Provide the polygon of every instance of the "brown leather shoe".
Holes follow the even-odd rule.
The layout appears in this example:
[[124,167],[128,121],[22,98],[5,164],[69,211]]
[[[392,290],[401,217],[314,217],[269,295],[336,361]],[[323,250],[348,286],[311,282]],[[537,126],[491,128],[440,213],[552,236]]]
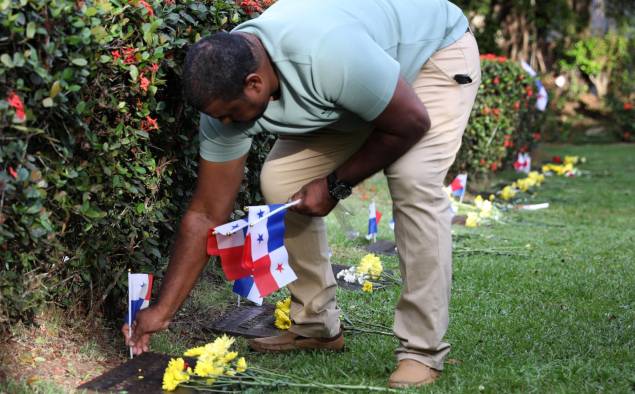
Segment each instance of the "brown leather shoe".
[[440,376],[440,372],[417,361],[410,359],[404,359],[399,362],[397,368],[392,374],[389,379],[388,385],[392,388],[408,388],[417,387],[433,383]]
[[344,338],[342,332],[335,336],[330,338],[314,338],[304,337],[289,331],[288,331],[279,336],[275,336],[262,338],[252,339],[248,341],[249,346],[254,350],[258,352],[280,352],[310,349],[339,351],[344,348]]

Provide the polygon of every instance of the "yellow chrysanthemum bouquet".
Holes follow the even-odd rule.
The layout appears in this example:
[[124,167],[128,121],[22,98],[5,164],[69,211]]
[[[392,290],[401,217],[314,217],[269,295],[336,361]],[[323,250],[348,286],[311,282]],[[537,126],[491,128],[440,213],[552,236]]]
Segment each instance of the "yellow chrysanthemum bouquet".
[[205,345],[187,350],[184,354],[185,357],[193,357],[197,359],[194,369],[186,363],[183,358],[171,359],[164,374],[162,388],[167,391],[171,391],[175,390],[177,386],[189,383],[203,383],[206,385],[213,385],[216,381],[233,377],[248,370],[246,360],[242,357],[238,358],[238,353],[229,349],[236,339],[224,335],[217,338],[212,342]]
[[283,373],[250,366],[248,371],[247,363],[244,357],[238,357],[238,353],[230,349],[235,342],[234,338],[224,335],[203,346],[192,348],[185,352],[183,356],[196,358],[195,366],[191,366],[182,358],[171,359],[168,364],[163,377],[162,390],[173,391],[178,387],[192,388],[198,391],[219,392],[239,392],[247,389],[274,390],[284,387],[288,387],[326,391],[353,390],[376,391],[383,388],[361,385],[345,385],[311,382]]

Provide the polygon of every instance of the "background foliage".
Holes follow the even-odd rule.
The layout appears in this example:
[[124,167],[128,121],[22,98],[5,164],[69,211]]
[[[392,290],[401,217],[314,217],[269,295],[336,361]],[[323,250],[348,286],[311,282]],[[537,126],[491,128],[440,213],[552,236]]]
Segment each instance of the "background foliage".
[[[29,318],[39,303],[45,299],[68,306],[81,301],[90,308],[100,309],[125,286],[125,270],[130,269],[158,273],[165,262],[174,229],[195,182],[197,153],[197,114],[183,104],[179,80],[180,68],[187,46],[199,37],[220,29],[228,29],[248,16],[242,8],[230,1],[137,2],[97,0],[93,2],[23,0],[0,2],[0,94],[4,99],[0,101],[0,274],[0,322]],[[264,136],[255,144],[250,167],[237,206],[260,199],[257,189],[258,166],[252,163],[262,159],[271,137]]]
[[[272,0],[145,1],[141,0],[0,0],[0,324],[30,318],[44,300],[66,307],[80,305],[88,312],[113,312],[124,290],[126,269],[160,273],[166,262],[174,231],[197,178],[197,114],[183,104],[179,78],[182,61],[188,45],[200,37],[258,15]],[[492,54],[482,58],[483,81],[461,151],[453,170],[483,175],[496,170],[543,135],[536,125],[542,123],[542,115],[533,110],[536,87],[515,61],[525,59],[541,72],[568,72],[590,80],[593,53],[585,43],[610,39],[608,30],[595,34],[589,26],[591,0],[572,1],[514,0],[458,0],[474,26],[481,50],[508,57],[510,61]],[[614,8],[615,1],[607,1],[607,15],[613,16],[620,41],[599,69],[608,76],[606,103],[613,111],[622,139],[630,139],[633,132],[633,40],[632,7]],[[266,155],[274,137],[265,135],[255,141],[237,207],[260,200],[257,183],[259,164]]]
[[541,116],[535,108],[537,90],[533,80],[518,64],[509,60],[505,57],[491,54],[481,55],[482,82],[463,139],[463,145],[453,166],[451,176],[458,172],[466,172],[472,175],[484,175],[502,168],[503,162],[515,159],[517,151],[528,152],[531,148],[533,143],[540,140],[540,132],[535,125]]

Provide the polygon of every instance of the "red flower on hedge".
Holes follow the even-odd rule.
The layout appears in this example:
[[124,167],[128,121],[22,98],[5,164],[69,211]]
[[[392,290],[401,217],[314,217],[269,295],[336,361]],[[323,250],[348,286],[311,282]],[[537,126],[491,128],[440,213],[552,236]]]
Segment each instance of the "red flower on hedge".
[[623,109],[629,111],[633,109],[633,104],[629,102],[625,102],[623,106]]
[[14,178],[17,179],[18,175],[16,171],[13,167],[9,166],[8,169],[9,174]]
[[152,73],[156,73],[158,71],[159,67],[159,65],[155,63],[151,65],[151,69]]
[[493,115],[497,117],[499,116],[501,111],[500,110],[499,108],[493,108],[492,111]]
[[559,156],[555,156],[552,158],[552,162],[556,164],[562,164],[562,158]]
[[113,57],[113,61],[120,59],[121,55],[120,51],[118,50],[114,50],[110,52]]
[[528,146],[526,145],[522,145],[524,146],[520,147],[519,152],[524,153],[528,151]]
[[143,73],[141,73],[140,76],[140,88],[145,92],[147,92],[148,88],[150,85],[150,81],[149,79],[145,77]]
[[122,50],[123,51],[124,59],[123,63],[126,64],[132,64],[136,62],[136,58],[135,55],[136,49],[131,47],[127,47]]
[[518,101],[514,102],[513,107],[515,111],[518,111],[520,108],[520,103],[521,102]]
[[491,163],[490,167],[491,171],[497,171],[498,167],[498,164],[496,163]]
[[259,13],[263,11],[263,9],[261,5],[258,1],[254,0],[242,0],[239,4],[239,5],[246,13],[250,15],[255,12],[259,12]]
[[503,63],[503,62],[507,61],[507,58],[504,56],[499,56],[498,55],[497,60],[499,63]]
[[526,94],[527,97],[532,97],[533,95],[533,90],[531,86],[528,86],[525,88]]
[[541,140],[541,134],[540,132],[536,132],[532,134],[532,137],[535,142],[537,142]]
[[14,108],[15,112],[17,118],[21,121],[25,120],[26,117],[24,105],[20,97],[14,92],[13,92],[7,97],[6,101],[10,104],[9,105]]
[[151,118],[148,114],[142,122],[141,126],[143,130],[148,131],[153,129],[158,130],[159,128],[157,120],[152,118]]
[[515,145],[514,144],[512,140],[512,136],[508,134],[506,134],[505,136],[504,134],[504,139],[503,146],[506,148],[511,148]]
[[497,76],[492,80],[494,81],[492,81],[494,85],[496,85],[500,83],[500,79],[499,76]]
[[154,11],[151,5],[149,4],[144,0],[140,0],[138,4],[146,8],[147,11],[150,16],[154,16]]

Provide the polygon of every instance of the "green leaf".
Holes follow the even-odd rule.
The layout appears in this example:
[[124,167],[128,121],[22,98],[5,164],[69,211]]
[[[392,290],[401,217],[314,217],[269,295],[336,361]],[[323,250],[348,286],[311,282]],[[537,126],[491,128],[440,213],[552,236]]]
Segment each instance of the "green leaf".
[[50,97],[53,98],[57,96],[60,93],[61,89],[61,84],[59,80],[56,80],[52,85],[49,94]]
[[131,65],[130,68],[129,72],[132,79],[132,81],[136,81],[138,77],[139,73],[138,69],[135,65]]
[[106,213],[98,209],[91,206],[86,210],[83,212],[86,217],[93,219],[100,219],[106,216]]
[[0,56],[0,61],[8,68],[13,68],[14,66],[13,62],[12,62],[11,58],[12,57],[5,53],[1,55]]
[[29,39],[33,38],[36,32],[36,28],[37,28],[36,24],[33,22],[29,22],[27,25],[26,31],[26,35]]
[[98,11],[97,8],[93,7],[88,7],[90,8],[87,8],[84,14],[90,17],[96,15]]
[[75,58],[71,60],[71,63],[78,66],[86,66],[88,63],[86,59],[82,58]]

